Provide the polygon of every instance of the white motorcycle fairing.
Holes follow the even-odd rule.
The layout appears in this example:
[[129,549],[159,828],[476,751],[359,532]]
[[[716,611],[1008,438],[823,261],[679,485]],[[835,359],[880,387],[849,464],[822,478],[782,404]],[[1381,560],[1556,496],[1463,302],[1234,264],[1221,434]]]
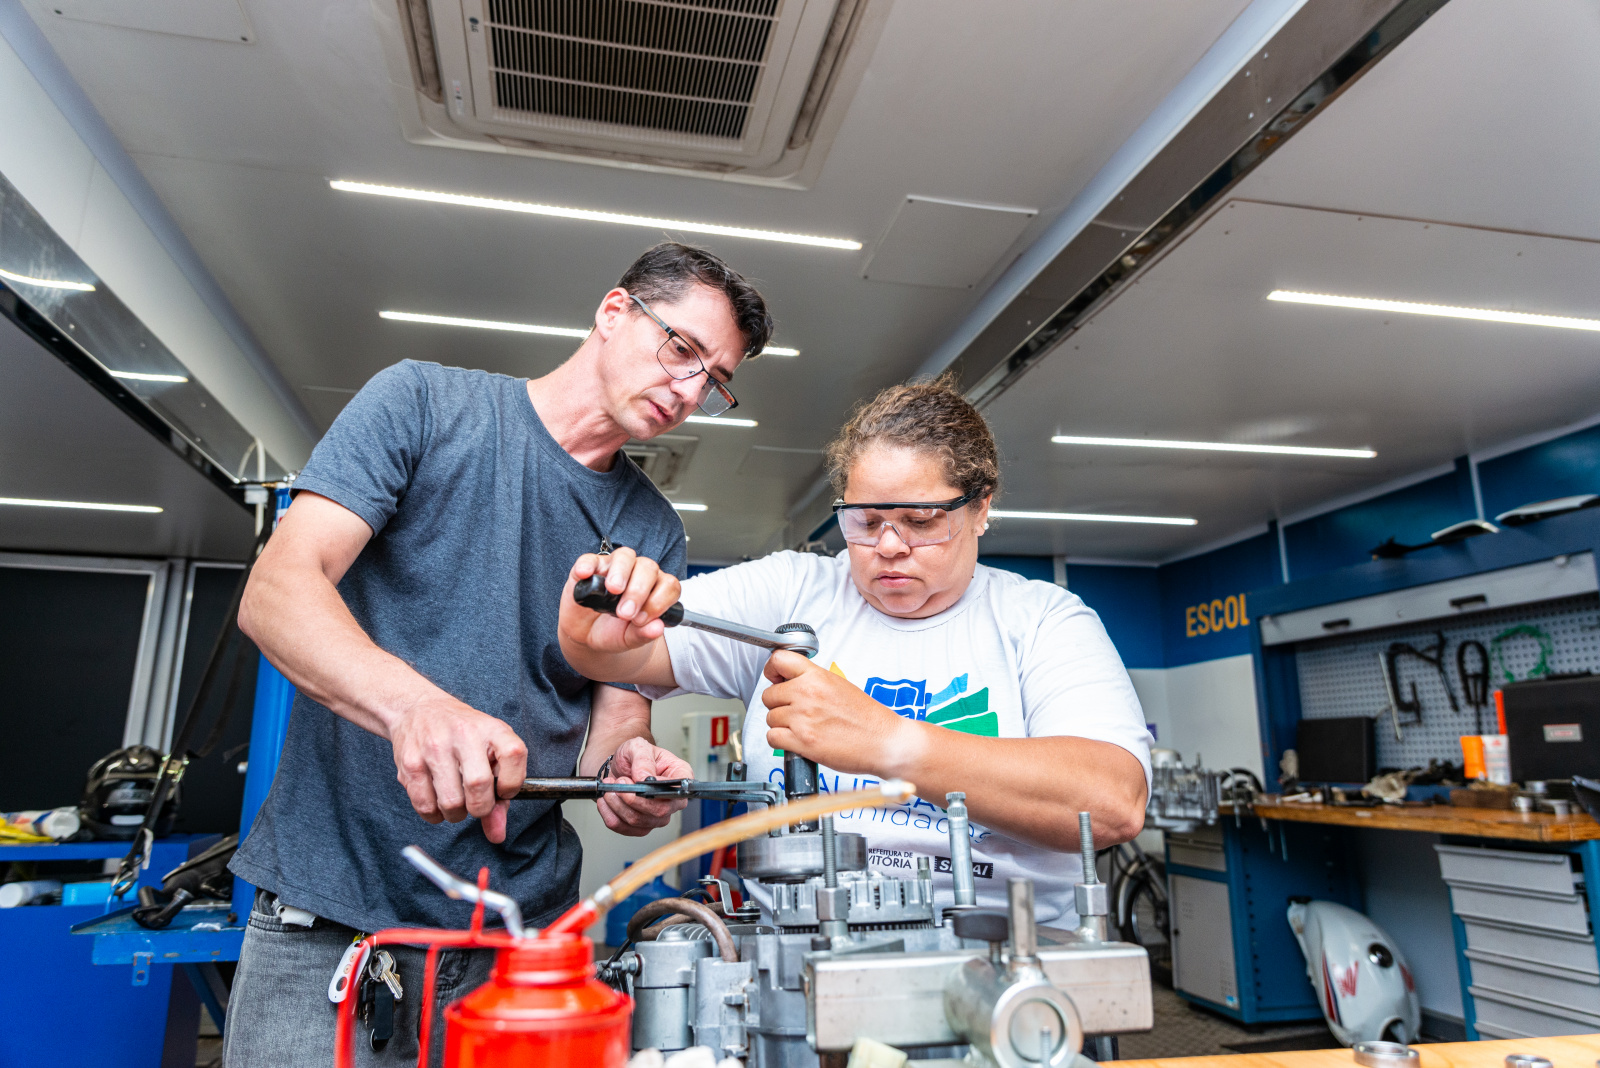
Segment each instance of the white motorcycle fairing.
[[1346,1047],[1362,1041],[1387,1040],[1408,1044],[1416,1040],[1420,1031],[1420,1006],[1411,969],[1388,935],[1361,912],[1328,901],[1296,901],[1288,907],[1288,920],[1307,962],[1307,972],[1330,1030]]

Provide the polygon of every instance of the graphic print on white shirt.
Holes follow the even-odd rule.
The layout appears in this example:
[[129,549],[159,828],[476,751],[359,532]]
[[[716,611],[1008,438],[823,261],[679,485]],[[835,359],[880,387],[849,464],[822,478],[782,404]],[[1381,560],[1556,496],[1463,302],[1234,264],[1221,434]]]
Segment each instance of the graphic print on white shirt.
[[[816,660],[901,716],[976,737],[1078,736],[1111,742],[1136,755],[1149,776],[1149,738],[1133,687],[1097,616],[1065,589],[980,565],[962,598],[948,610],[928,619],[910,620],[883,615],[863,599],[850,578],[848,559],[785,552],[690,579],[681,596],[688,609],[768,629],[789,622],[804,622],[816,629],[820,648]],[[782,759],[766,741],[765,651],[687,628],[669,628],[665,634],[679,690],[640,689],[653,700],[681,691],[740,698],[748,704],[743,737],[750,778],[782,783]],[[870,866],[888,875],[914,877],[918,855],[932,859],[936,908],[952,903],[947,817],[942,798],[914,797],[908,803],[836,814],[837,829],[867,836]],[[973,822],[969,832],[980,904],[1004,907],[1007,877],[1033,877],[1041,921],[1072,922],[1072,886],[1081,871],[1078,856],[1029,845]],[[828,793],[873,787],[880,778],[819,767],[819,786]]]

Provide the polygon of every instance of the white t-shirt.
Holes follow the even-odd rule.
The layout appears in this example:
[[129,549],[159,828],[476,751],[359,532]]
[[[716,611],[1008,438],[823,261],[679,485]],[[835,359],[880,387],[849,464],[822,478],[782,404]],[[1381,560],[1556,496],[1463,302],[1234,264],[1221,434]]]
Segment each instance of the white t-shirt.
[[[980,737],[1078,736],[1113,743],[1135,755],[1144,768],[1148,787],[1150,736],[1133,686],[1097,615],[1076,596],[1061,587],[980,565],[959,602],[937,616],[912,620],[885,615],[866,602],[851,580],[848,553],[834,558],[780,551],[770,556],[692,578],[683,585],[682,602],[690,610],[767,629],[789,622],[804,622],[816,629],[820,650],[814,662],[839,674],[898,714]],[[743,741],[750,779],[782,783],[782,762],[766,739],[765,650],[688,627],[665,631],[678,690],[639,688],[651,700],[686,692],[746,701]],[[952,903],[946,811],[934,800],[916,798],[898,806],[836,815],[837,829],[866,835],[871,868],[896,877],[915,877],[917,856],[932,857],[936,909]],[[1033,877],[1039,920],[1076,922],[1072,887],[1082,871],[1078,855],[1031,846],[974,823],[970,832],[979,904],[1004,907],[1008,877]],[[828,792],[870,787],[879,779],[820,768],[820,786]]]

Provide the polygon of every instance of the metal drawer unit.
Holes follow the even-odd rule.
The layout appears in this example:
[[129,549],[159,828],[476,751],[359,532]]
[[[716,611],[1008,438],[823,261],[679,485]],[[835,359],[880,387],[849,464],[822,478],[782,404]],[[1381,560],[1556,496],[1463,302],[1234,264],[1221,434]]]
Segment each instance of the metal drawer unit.
[[1495,850],[1473,845],[1436,845],[1442,875],[1450,890],[1469,1035],[1500,1038],[1536,1037],[1600,1030],[1600,962],[1593,937],[1584,867],[1593,872],[1597,843],[1587,842],[1570,851]]

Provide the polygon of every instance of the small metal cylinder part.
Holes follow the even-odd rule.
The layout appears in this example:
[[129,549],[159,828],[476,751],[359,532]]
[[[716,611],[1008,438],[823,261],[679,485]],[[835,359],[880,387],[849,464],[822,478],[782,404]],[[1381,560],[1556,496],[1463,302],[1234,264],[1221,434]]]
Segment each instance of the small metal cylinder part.
[[1506,1068],[1552,1068],[1552,1062],[1548,1059],[1539,1055],[1515,1053],[1507,1055],[1504,1059]]
[[1528,796],[1517,796],[1513,798],[1513,807],[1518,813],[1527,814],[1532,813],[1535,809],[1536,802],[1534,797]]
[[838,887],[838,865],[837,842],[832,814],[821,816],[821,825],[824,886],[830,888]]
[[845,887],[834,886],[818,888],[816,899],[816,910],[819,934],[830,939],[830,944],[836,944],[836,939],[849,939],[848,919],[850,910],[850,890]]
[[951,792],[946,795],[949,824],[949,841],[954,899],[954,904],[959,906],[976,904],[975,882],[972,865],[968,814],[966,809],[964,792]]
[[1076,911],[1081,919],[1109,915],[1107,885],[1103,883],[1083,883],[1075,886],[1075,897]]
[[1571,814],[1571,802],[1564,799],[1552,799],[1546,802],[1553,814],[1559,817],[1564,817]]
[[1092,885],[1099,881],[1095,859],[1095,849],[1093,835],[1091,814],[1087,812],[1079,812],[1080,850],[1083,871],[1083,883]]
[[1031,879],[1023,877],[1008,878],[1008,897],[1013,955],[1013,960],[1035,958],[1037,950],[1037,936],[1034,907],[1034,887]]
[[[738,871],[741,878],[765,882],[802,883],[811,877],[823,874],[822,841],[820,834],[788,834],[775,837],[760,837],[740,843],[738,851]],[[864,871],[867,867],[866,839],[859,834],[848,832],[835,832],[837,869],[841,871]]]
[[1400,1043],[1374,1040],[1355,1043],[1352,1048],[1353,1056],[1356,1063],[1367,1068],[1415,1068],[1420,1062],[1419,1054],[1408,1046]]
[[748,766],[744,761],[733,761],[728,766],[726,780],[732,782],[742,782],[746,781]]
[[[814,795],[818,792],[817,782],[818,770],[816,762],[807,759],[795,753],[784,751],[785,796],[791,801]],[[804,832],[815,832],[818,828],[818,823],[814,820],[794,824],[794,829]]]

